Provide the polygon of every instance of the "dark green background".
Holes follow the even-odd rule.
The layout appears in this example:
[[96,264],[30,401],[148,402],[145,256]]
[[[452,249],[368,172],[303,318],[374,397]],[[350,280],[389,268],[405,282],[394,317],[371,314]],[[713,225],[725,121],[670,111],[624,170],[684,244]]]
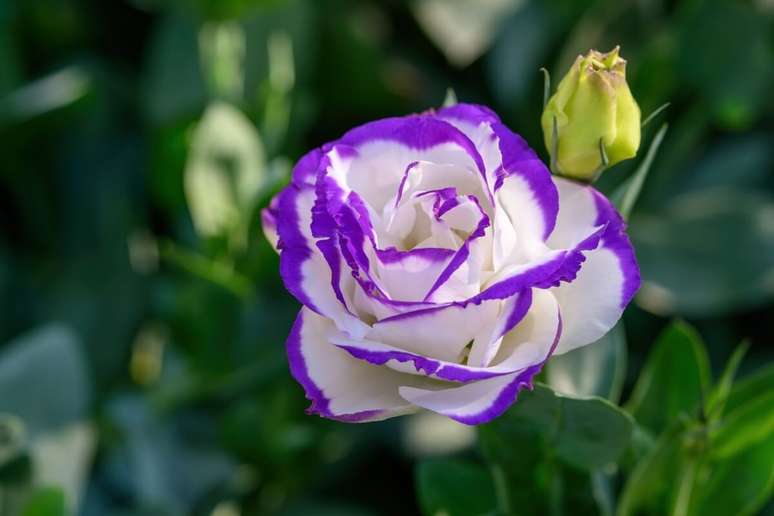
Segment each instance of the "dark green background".
[[[401,420],[355,427],[303,415],[306,401],[287,371],[283,342],[298,306],[280,284],[277,258],[261,235],[257,210],[286,179],[289,164],[310,149],[365,121],[440,106],[450,86],[461,101],[486,103],[545,157],[539,125],[544,66],[558,79],[577,53],[622,45],[631,87],[645,115],[667,101],[672,105],[645,129],[644,147],[663,121],[670,127],[629,224],[645,280],[642,291],[625,316],[629,350],[628,393],[654,338],[672,316],[689,320],[706,340],[715,375],[742,338],[751,342],[741,375],[771,361],[774,271],[774,5],[769,1],[513,1],[484,28],[480,57],[457,58],[443,39],[430,37],[420,15],[428,2],[325,0],[0,0],[0,411],[20,415],[25,424],[18,457],[4,462],[0,445],[0,484],[6,505],[25,497],[34,481],[36,462],[23,456],[41,439],[90,420],[93,453],[67,459],[86,463],[81,500],[81,514],[211,514],[214,507],[241,507],[243,514],[417,514],[414,473],[415,453],[403,446]],[[224,96],[257,126],[269,165],[258,197],[242,216],[250,238],[241,248],[222,236],[204,237],[195,230],[182,182],[194,130],[208,103]],[[235,94],[214,87],[200,52],[202,25],[235,22],[245,35],[243,90]],[[292,89],[283,90],[269,80],[268,40],[291,41],[295,74]],[[598,186],[608,192],[632,171],[637,160],[609,170]],[[499,2],[481,2],[457,19],[462,23],[487,14]]]

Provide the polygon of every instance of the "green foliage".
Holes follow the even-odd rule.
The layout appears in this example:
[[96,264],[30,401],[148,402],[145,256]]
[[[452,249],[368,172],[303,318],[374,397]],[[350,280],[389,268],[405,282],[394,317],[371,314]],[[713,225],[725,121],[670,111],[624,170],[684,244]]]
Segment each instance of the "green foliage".
[[559,395],[547,387],[537,384],[533,391],[521,391],[518,402],[504,415],[492,422],[480,427],[480,440],[484,455],[492,465],[501,500],[500,509],[509,513],[520,508],[537,514],[554,504],[568,503],[569,496],[563,497],[561,491],[571,491],[562,487],[563,482],[572,487],[578,487],[577,482],[587,482],[586,497],[591,494],[589,473],[614,465],[624,451],[629,446],[633,423],[629,415],[609,402],[600,398],[575,398]]
[[40,488],[33,492],[20,515],[25,516],[66,516],[68,513],[65,506],[65,501],[64,494],[61,489],[49,487],[44,488]]
[[71,330],[62,326],[53,325],[32,331],[6,346],[0,357],[0,411],[17,415],[31,434],[36,435],[51,429],[79,420],[86,415],[91,397],[91,386],[79,342]]
[[[617,509],[617,516],[645,514],[666,514],[700,516],[707,514],[754,514],[769,498],[774,488],[774,432],[772,425],[772,396],[770,391],[751,392],[750,386],[768,375],[765,370],[732,387],[732,379],[746,348],[741,346],[732,356],[708,399],[694,399],[699,409],[693,413],[674,412],[661,428],[650,428],[659,432],[658,440],[639,457],[626,482]],[[677,342],[688,337],[695,352],[683,356],[678,363],[687,371],[700,370],[705,362],[703,344],[691,329],[679,323],[667,330],[653,350],[639,382],[658,367],[663,342]]]
[[445,460],[433,460],[420,463],[417,467],[415,475],[419,500],[424,515],[431,516],[442,514],[450,516],[462,516],[483,515],[491,513],[495,508],[495,494],[490,474],[481,466],[457,461]]
[[657,435],[667,428],[671,422],[681,417],[694,417],[708,392],[709,380],[709,366],[704,345],[695,330],[683,323],[677,322],[668,327],[657,340],[639,377],[627,407],[638,423]]

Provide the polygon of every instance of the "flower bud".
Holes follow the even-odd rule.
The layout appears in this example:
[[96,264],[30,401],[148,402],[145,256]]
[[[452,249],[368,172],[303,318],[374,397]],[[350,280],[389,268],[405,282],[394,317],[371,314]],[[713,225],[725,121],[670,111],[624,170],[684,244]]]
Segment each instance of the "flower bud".
[[[567,75],[560,82],[555,93],[546,104],[541,120],[545,143],[551,158],[552,169],[557,174],[584,181],[593,181],[604,168],[635,156],[640,143],[640,110],[626,82],[626,61],[619,56],[619,48],[617,47],[605,54],[592,50],[585,56],[578,56]],[[558,139],[554,143],[554,133]]]

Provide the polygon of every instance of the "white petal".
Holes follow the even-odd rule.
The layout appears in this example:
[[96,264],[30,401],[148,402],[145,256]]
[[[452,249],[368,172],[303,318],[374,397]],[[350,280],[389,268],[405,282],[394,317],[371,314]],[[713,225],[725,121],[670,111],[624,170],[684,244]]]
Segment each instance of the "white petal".
[[398,395],[398,386],[409,385],[417,381],[417,377],[401,374],[384,367],[375,366],[356,359],[329,342],[330,337],[339,333],[332,322],[304,307],[300,312],[288,338],[287,349],[292,374],[303,387],[312,404],[308,411],[328,418],[354,422],[379,420],[413,411],[413,407]]
[[538,290],[534,302],[535,308],[513,331],[506,336],[507,343],[502,346],[499,354],[509,354],[505,359],[509,364],[524,364],[524,369],[518,372],[465,384],[461,386],[449,388],[434,388],[400,387],[399,392],[402,397],[416,405],[440,413],[465,424],[479,424],[487,422],[503,413],[515,400],[518,393],[522,388],[531,386],[532,380],[555,347],[562,332],[562,325],[557,306],[550,293]]
[[557,178],[556,182],[560,193],[560,210],[555,230],[548,242],[552,247],[561,247],[577,243],[595,227],[607,225],[600,244],[596,249],[585,253],[586,258],[575,280],[552,289],[562,309],[564,329],[556,353],[563,353],[595,341],[604,335],[615,325],[640,283],[639,272],[631,245],[624,232],[623,222],[608,201],[592,188]]
[[484,301],[478,305],[470,304],[464,307],[455,305],[421,310],[403,314],[375,323],[366,336],[368,339],[387,344],[428,357],[453,362],[458,361],[464,349],[485,326],[492,325],[498,313],[499,301]]

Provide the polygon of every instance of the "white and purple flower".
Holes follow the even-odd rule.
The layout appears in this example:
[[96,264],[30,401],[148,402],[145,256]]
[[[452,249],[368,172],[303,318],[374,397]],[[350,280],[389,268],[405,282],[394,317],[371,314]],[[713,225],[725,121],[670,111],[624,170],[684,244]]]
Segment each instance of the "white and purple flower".
[[480,105],[458,104],[437,111],[375,121],[349,131],[343,137],[305,155],[294,168],[291,182],[263,213],[264,231],[280,252],[280,270],[287,289],[303,304],[286,344],[291,371],[312,402],[309,411],[331,419],[354,422],[379,420],[424,408],[468,424],[482,424],[502,414],[515,400],[520,389],[527,387],[549,357],[591,343],[605,334],[616,322],[641,283],[637,263],[622,220],[608,200],[593,188],[552,176],[522,138],[505,127],[491,110]]

